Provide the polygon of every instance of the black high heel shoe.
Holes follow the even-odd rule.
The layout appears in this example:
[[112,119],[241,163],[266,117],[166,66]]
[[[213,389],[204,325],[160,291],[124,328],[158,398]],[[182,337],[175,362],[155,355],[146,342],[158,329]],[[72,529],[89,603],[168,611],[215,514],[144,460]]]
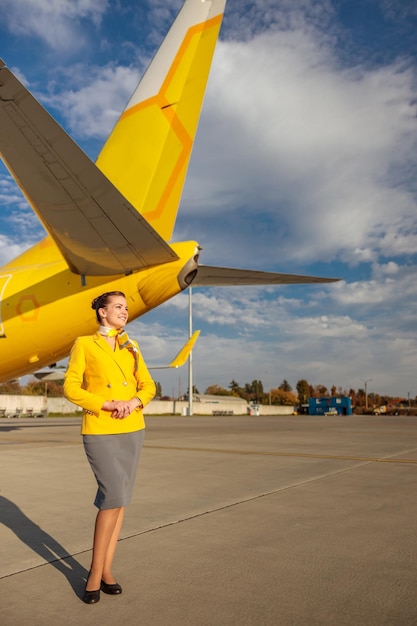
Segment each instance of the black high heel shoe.
[[83,600],[85,603],[89,604],[93,604],[99,602],[100,598],[100,589],[91,591],[86,590],[84,591]]
[[[93,604],[99,602],[100,598],[100,588],[96,590],[89,591],[85,588],[82,600],[87,604]],[[90,576],[90,572],[89,571],[87,578],[86,585],[87,587],[89,576]]]
[[122,593],[122,588],[118,583],[108,584],[103,580],[101,582],[101,590],[105,593],[111,595],[117,595]]

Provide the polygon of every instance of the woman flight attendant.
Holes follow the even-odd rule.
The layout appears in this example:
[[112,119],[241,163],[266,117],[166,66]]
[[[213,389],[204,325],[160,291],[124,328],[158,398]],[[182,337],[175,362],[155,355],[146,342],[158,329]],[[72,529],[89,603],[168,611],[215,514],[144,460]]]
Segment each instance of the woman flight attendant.
[[112,574],[112,563],[123,520],[125,506],[130,503],[141,449],[143,443],[145,426],[142,409],[155,395],[155,384],[149,373],[136,342],[129,339],[124,328],[128,319],[128,309],[125,295],[117,290],[100,295],[92,301],[92,307],[96,313],[99,328],[95,335],[80,337],[76,340],[72,349],[65,377],[64,390],[66,398],[83,409],[81,433],[86,454],[97,481],[98,489],[94,504],[99,510],[96,516],[91,567],[82,599],[89,605],[100,600],[100,590],[111,595],[121,594],[122,589]]

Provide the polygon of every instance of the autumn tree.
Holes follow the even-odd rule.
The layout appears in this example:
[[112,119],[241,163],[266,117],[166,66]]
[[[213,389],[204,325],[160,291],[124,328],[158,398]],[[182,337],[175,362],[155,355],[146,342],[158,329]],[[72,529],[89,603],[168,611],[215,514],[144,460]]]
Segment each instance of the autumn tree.
[[328,391],[327,387],[321,384],[317,384],[314,391],[315,392],[314,395],[315,397],[319,397],[328,396]]
[[21,387],[19,382],[17,381],[8,381],[10,382],[1,383],[0,386],[0,394],[19,395],[22,393],[22,387]]
[[356,406],[356,392],[352,387],[349,391],[348,396],[350,397],[351,401],[352,407]]
[[45,395],[49,397],[63,397],[63,381],[33,381],[28,383],[24,389],[26,393],[30,395],[34,395],[38,396]]
[[297,402],[297,398],[296,394],[291,391],[286,391],[280,388],[275,389],[271,389],[271,404],[276,405],[294,406]]
[[212,384],[214,385],[210,385],[205,391],[205,394],[212,395],[229,396],[234,395],[232,392],[225,389],[219,385],[217,384]]
[[356,402],[358,406],[365,406],[365,390],[363,389],[358,389],[356,395]]

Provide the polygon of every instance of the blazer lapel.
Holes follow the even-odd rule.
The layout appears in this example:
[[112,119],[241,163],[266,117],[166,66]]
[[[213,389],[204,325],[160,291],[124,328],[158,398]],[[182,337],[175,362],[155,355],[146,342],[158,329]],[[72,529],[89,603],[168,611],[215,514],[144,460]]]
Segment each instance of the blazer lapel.
[[[115,365],[119,368],[122,373],[124,378],[127,379],[131,372],[127,374],[124,369],[122,365],[117,358],[116,353],[110,346],[104,338],[97,332],[93,337],[94,340],[98,347],[103,350],[104,353],[111,358]],[[132,370],[133,372],[133,360],[132,362]]]

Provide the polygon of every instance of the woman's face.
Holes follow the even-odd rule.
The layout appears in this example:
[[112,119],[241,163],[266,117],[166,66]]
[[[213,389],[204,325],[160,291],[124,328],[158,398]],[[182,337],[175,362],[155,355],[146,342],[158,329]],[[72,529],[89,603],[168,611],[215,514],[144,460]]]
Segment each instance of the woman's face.
[[125,298],[121,296],[111,296],[107,305],[99,310],[102,322],[103,325],[113,329],[119,329],[124,327],[128,320],[128,306]]

